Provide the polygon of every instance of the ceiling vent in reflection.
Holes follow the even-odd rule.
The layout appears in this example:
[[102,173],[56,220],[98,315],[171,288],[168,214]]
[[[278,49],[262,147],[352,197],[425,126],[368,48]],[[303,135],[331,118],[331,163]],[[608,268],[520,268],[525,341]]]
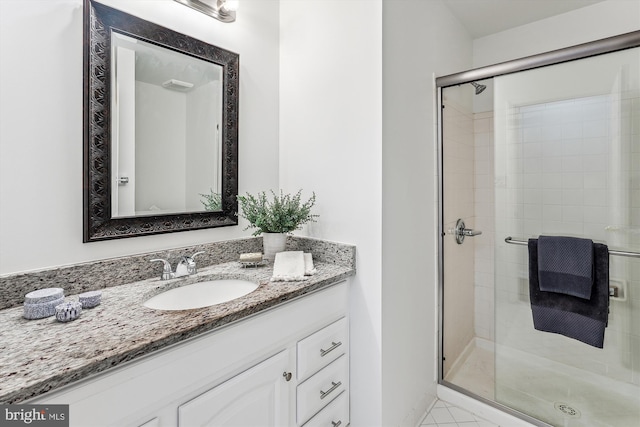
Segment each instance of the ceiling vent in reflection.
[[192,83],[182,81],[175,79],[170,79],[161,84],[163,87],[167,89],[185,92],[193,88],[194,84]]

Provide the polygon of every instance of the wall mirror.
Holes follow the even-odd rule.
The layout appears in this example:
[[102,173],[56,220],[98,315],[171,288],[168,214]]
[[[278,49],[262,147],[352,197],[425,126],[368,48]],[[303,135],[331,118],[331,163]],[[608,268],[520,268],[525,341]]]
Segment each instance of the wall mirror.
[[237,225],[238,127],[238,95],[239,59],[238,55],[90,0],[85,0],[84,11],[85,44],[84,73],[84,242],[233,225]]

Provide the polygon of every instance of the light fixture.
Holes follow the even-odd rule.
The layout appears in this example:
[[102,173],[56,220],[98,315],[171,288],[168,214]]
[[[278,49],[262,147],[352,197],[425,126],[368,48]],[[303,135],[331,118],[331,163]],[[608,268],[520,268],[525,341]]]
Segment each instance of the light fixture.
[[228,23],[236,21],[236,12],[238,8],[239,0],[174,0],[177,2],[186,5],[207,15],[215,18],[220,21]]
[[164,88],[174,90],[186,92],[187,91],[194,87],[194,84],[189,82],[185,82],[177,79],[170,79],[161,84]]

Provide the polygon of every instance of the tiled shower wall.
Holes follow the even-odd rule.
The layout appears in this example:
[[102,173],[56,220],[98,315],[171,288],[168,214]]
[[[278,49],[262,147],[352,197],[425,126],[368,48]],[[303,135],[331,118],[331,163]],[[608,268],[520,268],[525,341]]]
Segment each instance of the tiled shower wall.
[[445,375],[449,372],[473,338],[474,332],[474,247],[477,237],[465,239],[464,244],[457,244],[453,235],[449,230],[455,227],[458,218],[463,219],[467,228],[475,228],[474,213],[474,169],[473,116],[470,105],[470,89],[464,88],[468,93],[459,88],[453,88],[452,96],[445,96],[443,103],[445,107],[443,111],[443,159],[444,163],[443,176],[444,228],[447,234],[444,239],[444,274],[446,285],[444,291],[444,323],[447,327],[444,339]]
[[628,383],[640,385],[640,260],[611,256],[610,278],[624,288],[623,298],[611,300],[609,323],[605,336],[604,350],[597,349],[559,335],[539,332],[533,329],[528,300],[526,247],[505,244],[500,240],[509,235],[522,239],[543,234],[571,235],[605,242],[610,246],[638,251],[640,244],[640,95],[634,91],[510,108],[506,130],[505,146],[495,146],[501,162],[496,168],[496,286],[498,290],[496,294],[496,342],[504,345]]
[[[445,128],[450,132],[457,128],[450,137],[445,136],[445,155],[449,155],[446,165],[455,169],[446,173],[454,181],[450,186],[446,186],[446,191],[452,190],[459,196],[464,195],[467,199],[462,202],[462,197],[456,198],[457,202],[453,202],[453,206],[447,205],[465,219],[468,228],[472,228],[482,231],[481,235],[466,240],[460,247],[452,246],[450,250],[473,250],[473,257],[466,253],[465,263],[473,263],[473,329],[475,337],[494,341],[494,249],[495,243],[494,154],[493,111],[471,114],[462,106],[449,101],[448,106],[449,110],[445,115]],[[461,333],[455,348],[463,348],[467,343],[468,336]],[[458,269],[458,281],[470,280],[465,269]],[[447,227],[455,226],[455,215],[449,215]],[[474,154],[470,164],[469,154]]]
[[474,325],[476,337],[494,341],[494,252],[495,240],[494,225],[495,221],[494,174],[494,149],[493,112],[474,113],[474,132],[473,136],[475,149],[474,170],[474,200],[475,222],[477,228],[484,233],[474,239],[475,249],[474,281],[475,301]]

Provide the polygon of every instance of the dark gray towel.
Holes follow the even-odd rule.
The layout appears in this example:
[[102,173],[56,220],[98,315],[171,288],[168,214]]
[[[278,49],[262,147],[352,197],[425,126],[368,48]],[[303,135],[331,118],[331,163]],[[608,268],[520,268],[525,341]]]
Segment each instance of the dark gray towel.
[[592,240],[579,238],[558,236],[540,236],[538,240],[538,270],[540,290],[565,294],[586,299],[590,298],[593,282],[593,244]]
[[594,283],[589,300],[559,293],[542,291],[539,286],[538,269],[538,239],[529,239],[528,245],[529,253],[529,283],[531,304],[534,326],[536,330],[561,334],[599,348],[603,347],[605,329],[608,322],[609,290],[609,255],[607,245],[593,243],[594,259]]

